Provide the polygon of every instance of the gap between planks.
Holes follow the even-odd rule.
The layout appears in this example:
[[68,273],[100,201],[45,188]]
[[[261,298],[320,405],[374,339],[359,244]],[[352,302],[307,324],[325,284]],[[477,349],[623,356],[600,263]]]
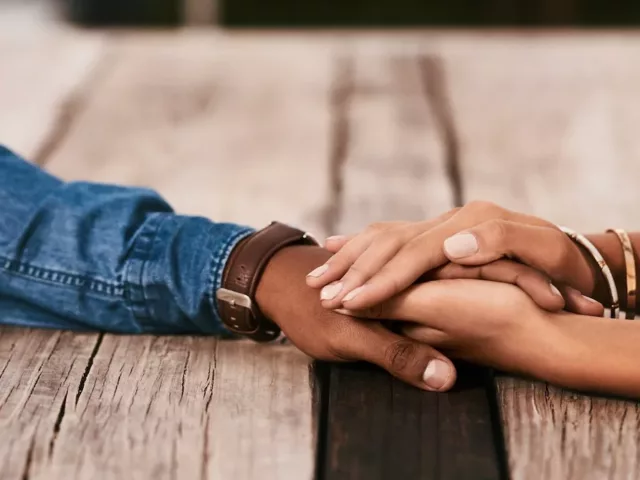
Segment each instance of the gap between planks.
[[[357,58],[365,67],[356,90],[354,83],[355,57],[344,55],[335,60],[334,92],[332,97],[333,127],[331,172],[333,209],[328,212],[327,229],[330,233],[348,233],[341,230],[363,229],[367,222],[403,218],[418,220],[437,212],[440,204],[459,205],[462,201],[458,140],[447,94],[443,68],[440,58],[421,55],[412,58],[388,56],[380,62],[367,58]],[[494,391],[486,381],[442,396],[417,391],[370,367],[322,365],[319,369],[323,390],[320,403],[325,422],[320,431],[316,465],[316,478],[320,480],[350,478],[388,478],[399,475],[408,478],[423,475],[447,478],[451,475],[461,478],[503,478],[507,476]],[[397,190],[398,182],[410,179],[417,171],[418,176],[431,174],[429,181],[438,183],[439,175],[447,179],[450,188],[428,189],[425,181],[408,190],[418,198],[409,198],[407,189]],[[377,172],[380,191],[362,184],[361,172],[365,166]],[[450,442],[452,431],[465,432],[454,447]],[[426,188],[432,201],[425,204],[419,192]],[[455,455],[460,461],[452,462],[442,456]],[[444,164],[441,172],[436,166],[442,157]],[[405,123],[404,128],[393,124],[398,120]],[[396,79],[384,80],[391,71]],[[472,375],[486,376],[476,370]],[[426,448],[431,454],[423,454]]]

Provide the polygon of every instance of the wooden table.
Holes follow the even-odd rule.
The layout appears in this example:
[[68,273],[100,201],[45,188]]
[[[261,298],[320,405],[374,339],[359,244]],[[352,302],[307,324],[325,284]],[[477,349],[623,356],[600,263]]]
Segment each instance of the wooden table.
[[[275,218],[305,227],[320,236],[356,230],[375,220],[428,218],[471,199],[486,199],[589,232],[619,225],[639,229],[637,182],[640,175],[640,34],[418,32],[396,33],[222,33],[217,31],[133,32],[84,32],[53,26],[34,29],[0,28],[0,140],[62,178],[145,185],[158,189],[181,212],[260,226]],[[2,328],[0,332],[0,466],[2,479],[139,478],[283,479],[484,478],[560,479],[635,478],[640,470],[638,445],[640,410],[636,402],[586,396],[528,380],[469,370],[454,393],[435,395],[414,390],[367,366],[314,366],[294,348],[189,337],[139,337]]]

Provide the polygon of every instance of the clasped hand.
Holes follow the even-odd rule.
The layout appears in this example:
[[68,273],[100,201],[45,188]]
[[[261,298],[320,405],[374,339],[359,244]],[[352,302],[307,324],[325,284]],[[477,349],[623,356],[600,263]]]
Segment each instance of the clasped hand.
[[[594,268],[585,254],[555,226],[538,218],[513,212],[485,202],[475,202],[429,221],[421,222],[395,222],[376,224],[354,236],[328,238],[325,250],[312,247],[294,247],[283,250],[272,261],[258,290],[258,302],[265,313],[277,322],[295,345],[314,358],[336,361],[364,360],[378,365],[404,381],[426,390],[443,391],[452,387],[456,378],[455,368],[449,358],[460,358],[511,371],[548,379],[553,376],[554,353],[565,340],[558,320],[566,310],[586,315],[601,316],[604,306],[590,298],[597,280]],[[388,330],[378,320],[398,321],[400,334]],[[305,275],[307,285],[300,281]]]

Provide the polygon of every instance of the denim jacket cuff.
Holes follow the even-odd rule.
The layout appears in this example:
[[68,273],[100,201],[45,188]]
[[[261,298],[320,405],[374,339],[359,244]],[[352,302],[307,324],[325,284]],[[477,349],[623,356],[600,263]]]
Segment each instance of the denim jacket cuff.
[[221,284],[225,266],[234,247],[243,239],[255,231],[249,227],[227,223],[216,223],[204,218],[157,213],[151,215],[136,236],[125,270],[126,282],[131,307],[142,327],[142,331],[153,333],[189,333],[223,335],[231,335],[221,321],[214,295]]

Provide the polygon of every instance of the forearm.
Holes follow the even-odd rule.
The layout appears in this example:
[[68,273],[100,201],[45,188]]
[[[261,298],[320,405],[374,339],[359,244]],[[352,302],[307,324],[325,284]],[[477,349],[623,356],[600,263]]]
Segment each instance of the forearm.
[[199,333],[214,334],[224,332],[212,294],[220,285],[225,263],[233,247],[253,230],[239,225],[216,223],[204,218],[177,215],[159,195],[147,189],[77,182],[65,183],[21,159],[7,150],[0,147],[0,323],[33,327],[100,330],[125,333]]
[[[599,233],[601,234],[588,235],[589,240],[593,243],[603,256],[610,268],[614,277],[618,291],[620,300],[620,306],[622,310],[626,309],[627,299],[626,272],[625,261],[622,247],[620,242],[616,235],[612,233]],[[611,298],[607,284],[596,265],[592,265],[596,281],[593,297],[605,305],[610,305]],[[635,257],[636,271],[640,272],[640,233],[630,233],[629,235],[634,248]],[[640,280],[640,274],[636,278],[636,283],[633,287],[638,291],[638,283]]]
[[544,379],[563,386],[580,390],[600,392],[636,398],[640,398],[640,324],[631,321],[592,317],[565,313],[553,315],[553,332],[550,337],[552,360],[546,366],[547,371],[542,374]]

